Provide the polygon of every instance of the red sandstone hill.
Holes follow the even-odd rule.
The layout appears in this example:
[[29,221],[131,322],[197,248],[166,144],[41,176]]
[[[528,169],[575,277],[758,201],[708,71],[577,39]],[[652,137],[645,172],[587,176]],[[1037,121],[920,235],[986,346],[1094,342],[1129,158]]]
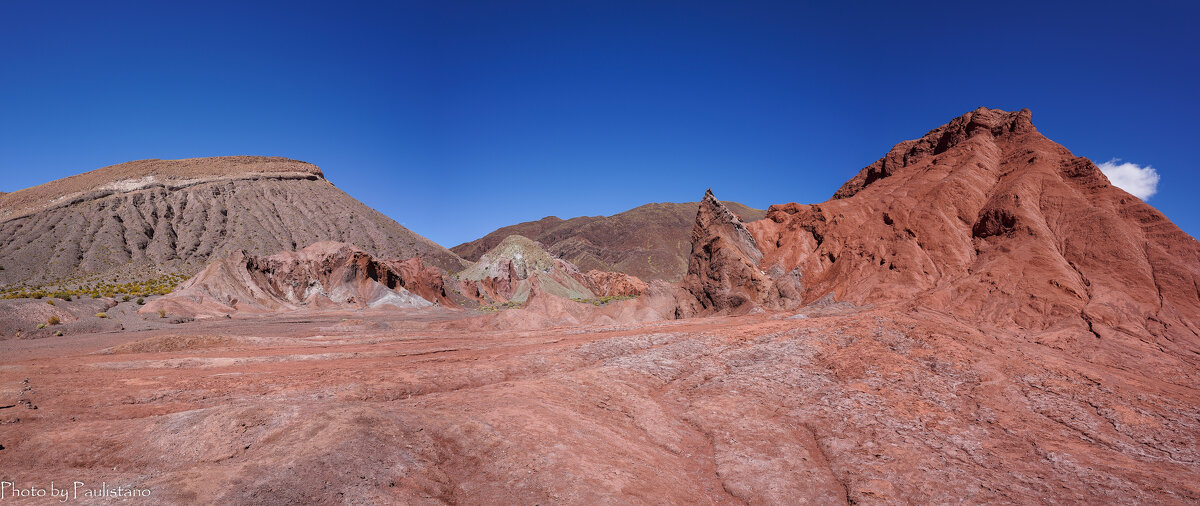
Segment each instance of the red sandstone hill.
[[452,253],[338,190],[313,164],[276,157],[235,156],[178,160],[143,160],[111,166],[0,196],[0,266],[0,285],[20,281],[40,282],[91,275],[137,279],[163,272],[195,274],[211,260],[244,250],[254,254],[271,254],[322,241],[350,242],[372,254],[389,258],[419,257],[441,269],[461,270],[466,264]]
[[[550,253],[576,265],[582,270],[595,270],[626,273],[647,281],[659,280],[678,281],[686,273],[690,248],[688,236],[693,224],[698,202],[683,203],[652,203],[610,216],[578,217],[565,220],[553,216],[501,228],[479,239],[453,247],[451,251],[470,261],[478,261],[483,254],[499,245],[507,236],[520,235],[544,244]],[[727,206],[744,221],[760,220],[766,212],[728,201]]]
[[[900,143],[879,161],[865,168],[823,204],[771,206],[766,219],[744,225],[708,194],[693,233],[695,253],[684,284],[698,301],[681,313],[807,304],[825,298],[856,304],[893,304],[937,310],[983,324],[1050,332],[1041,338],[1084,353],[1124,354],[1167,349],[1194,367],[1200,354],[1200,245],[1151,206],[1112,185],[1090,160],[1075,155],[1037,132],[1028,110],[1010,112],[979,108],[917,139]],[[1096,350],[1088,339],[1121,342],[1121,349]]]
[[442,271],[423,266],[419,258],[406,261],[380,261],[349,244],[322,241],[297,252],[285,252],[262,257],[239,252],[213,262],[198,274],[182,284],[168,296],[146,304],[138,313],[151,314],[161,311],[172,315],[197,316],[217,316],[235,313],[263,313],[295,310],[304,308],[325,309],[345,307],[370,308],[389,306],[400,308],[428,307],[434,303],[451,304],[442,286]]

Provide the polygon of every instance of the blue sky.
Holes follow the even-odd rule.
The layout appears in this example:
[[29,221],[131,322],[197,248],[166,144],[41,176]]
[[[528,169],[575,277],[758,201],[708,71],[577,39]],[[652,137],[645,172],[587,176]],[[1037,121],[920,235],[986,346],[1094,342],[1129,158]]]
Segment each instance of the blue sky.
[[1200,16],[1194,2],[1067,3],[895,2],[562,2],[288,3],[224,2],[15,2],[0,4],[0,191],[12,191],[99,167],[136,159],[249,154],[285,156],[317,163],[339,188],[446,247],[474,239],[498,227],[543,217],[611,214],[649,202],[698,200],[709,186],[721,198],[763,208],[773,203],[824,201],[844,181],[902,140],[914,138],[977,106],[1031,110],[1042,133],[1093,161],[1153,167],[1161,180],[1149,201],[1193,236],[1200,235],[1195,139],[1200,138],[1200,38],[1192,25]]

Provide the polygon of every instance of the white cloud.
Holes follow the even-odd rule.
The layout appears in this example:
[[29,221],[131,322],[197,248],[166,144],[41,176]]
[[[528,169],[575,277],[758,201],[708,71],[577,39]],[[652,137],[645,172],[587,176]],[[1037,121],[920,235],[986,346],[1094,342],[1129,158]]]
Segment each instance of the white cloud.
[[1126,191],[1144,201],[1156,193],[1160,177],[1156,170],[1149,166],[1143,167],[1130,162],[1121,163],[1120,159],[1115,158],[1099,165],[1099,169],[1103,172],[1113,185]]

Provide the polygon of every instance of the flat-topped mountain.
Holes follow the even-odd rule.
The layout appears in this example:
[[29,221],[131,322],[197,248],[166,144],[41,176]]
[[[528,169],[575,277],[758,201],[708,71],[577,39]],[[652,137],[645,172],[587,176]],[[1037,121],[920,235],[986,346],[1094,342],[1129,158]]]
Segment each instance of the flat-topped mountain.
[[133,161],[105,167],[0,196],[0,221],[108,195],[156,187],[178,189],[196,184],[221,180],[249,180],[265,178],[280,179],[323,179],[323,174],[316,165],[280,157],[246,156],[219,157],[166,160],[153,159]]
[[0,283],[27,281],[35,283],[102,275],[108,278],[142,278],[168,272],[193,275],[212,259],[240,251],[262,255],[301,248],[318,241],[348,242],[375,256],[390,258],[419,257],[441,269],[460,270],[466,265],[459,257],[337,189],[314,164],[278,157],[234,156],[175,160],[143,160],[110,166],[0,196],[0,266]]
[[[512,234],[527,237],[545,245],[549,252],[576,265],[581,269],[620,272],[648,281],[658,280],[679,281],[687,270],[690,249],[689,234],[695,219],[699,202],[682,203],[652,203],[610,216],[578,217],[565,220],[554,216],[500,228],[477,240],[455,246],[451,250],[465,259],[475,261]],[[727,206],[745,221],[759,220],[766,212],[728,201]]]

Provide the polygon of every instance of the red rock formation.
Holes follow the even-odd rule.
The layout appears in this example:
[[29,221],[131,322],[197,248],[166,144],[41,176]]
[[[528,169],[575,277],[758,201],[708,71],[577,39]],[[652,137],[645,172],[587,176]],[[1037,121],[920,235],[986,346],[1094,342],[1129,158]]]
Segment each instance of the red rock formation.
[[594,269],[583,274],[584,284],[598,296],[637,296],[645,293],[648,287],[647,283],[634,276],[622,273],[594,270]]
[[757,267],[762,255],[754,239],[740,219],[714,197],[712,192],[708,189],[699,207],[691,238],[692,250],[687,274],[681,284],[699,303],[694,307],[681,307],[680,316],[690,316],[698,311],[715,310],[747,310],[765,301],[771,282],[767,274]]
[[366,253],[348,244],[322,241],[297,252],[287,252],[261,257],[241,252],[214,262],[167,296],[148,303],[139,312],[148,315],[162,310],[172,315],[193,316],[214,316],[239,312],[268,312],[309,307],[321,308],[343,306],[360,308],[385,306],[410,307],[425,307],[433,303],[417,294],[424,294],[439,303],[449,303],[441,284],[441,272],[434,268],[426,267],[417,259],[389,262],[376,260]]
[[417,295],[426,300],[446,306],[454,305],[448,297],[445,289],[442,271],[436,267],[427,265],[417,256],[403,261],[386,261],[387,266],[399,275],[399,286]]
[[766,218],[743,228],[715,205],[703,206],[697,220],[692,265],[684,284],[704,309],[745,310],[746,305],[793,299],[808,303],[827,297],[856,304],[904,304],[948,312],[968,320],[1027,329],[1062,329],[1065,341],[1122,335],[1200,351],[1200,244],[1147,204],[1110,184],[1094,164],[1037,133],[1028,110],[1010,112],[979,108],[916,140],[900,143],[876,163],[865,168],[823,204],[771,206]]

